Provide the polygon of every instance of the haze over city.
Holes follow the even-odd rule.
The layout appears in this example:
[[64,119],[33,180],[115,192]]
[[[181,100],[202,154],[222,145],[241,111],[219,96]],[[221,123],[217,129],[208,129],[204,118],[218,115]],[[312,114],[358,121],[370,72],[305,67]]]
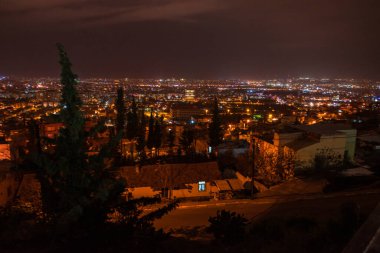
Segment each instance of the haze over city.
[[13,75],[35,77],[58,76],[58,71],[52,63],[56,61],[55,42],[61,42],[69,49],[78,74],[82,77],[178,78],[199,79],[265,79],[304,76],[324,78],[355,78],[374,79],[379,78],[380,59],[378,26],[380,22],[378,1],[366,0],[348,0],[343,2],[339,0],[306,1],[302,0],[280,0],[258,1],[238,0],[234,1],[220,0],[168,0],[164,1],[144,0],[140,1],[68,0],[0,0],[0,73],[4,75]]

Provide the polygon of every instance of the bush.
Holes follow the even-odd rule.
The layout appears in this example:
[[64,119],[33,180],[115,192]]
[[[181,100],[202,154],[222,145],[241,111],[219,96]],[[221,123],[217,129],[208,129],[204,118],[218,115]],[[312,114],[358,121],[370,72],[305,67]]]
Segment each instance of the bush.
[[253,225],[250,231],[251,234],[257,239],[261,241],[279,241],[283,239],[285,235],[284,220],[280,218],[272,217],[272,218],[261,221]]
[[234,212],[226,211],[227,210],[222,210],[217,212],[217,216],[209,218],[210,225],[207,229],[207,231],[213,234],[216,240],[226,244],[235,244],[240,242],[244,240],[246,232],[245,230],[248,220],[241,215]]

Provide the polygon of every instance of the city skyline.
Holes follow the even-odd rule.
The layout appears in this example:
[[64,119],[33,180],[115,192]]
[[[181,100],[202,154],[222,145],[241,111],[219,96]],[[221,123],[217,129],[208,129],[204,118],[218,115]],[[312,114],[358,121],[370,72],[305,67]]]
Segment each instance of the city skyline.
[[51,63],[56,61],[55,42],[63,42],[73,59],[75,69],[81,78],[98,77],[162,78],[169,77],[192,79],[261,79],[284,78],[298,76],[309,76],[321,78],[358,78],[379,79],[380,75],[378,71],[380,67],[377,28],[380,19],[376,13],[378,5],[373,1],[347,1],[343,4],[339,1],[284,1],[273,0],[262,2],[238,0],[233,2],[221,0],[191,1],[187,0],[141,1],[137,4],[131,1],[115,1],[111,4],[101,0],[65,1],[60,0],[48,1],[2,1],[0,3],[0,31],[2,35],[0,42],[0,73],[4,75],[30,76],[34,77],[47,76],[58,76],[57,68]]
[[138,252],[142,253],[169,252],[290,252],[294,253],[375,252],[380,246],[380,92],[378,34],[376,29],[379,23],[374,1],[345,1],[344,5],[335,0],[268,0],[264,2],[239,0],[232,2],[225,0],[112,0],[0,0],[0,172],[0,252]]

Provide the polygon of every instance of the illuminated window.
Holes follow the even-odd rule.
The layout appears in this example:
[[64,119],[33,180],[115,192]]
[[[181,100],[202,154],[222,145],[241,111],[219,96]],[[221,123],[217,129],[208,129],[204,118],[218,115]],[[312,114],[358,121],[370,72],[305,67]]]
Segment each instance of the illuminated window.
[[198,186],[198,191],[203,192],[201,191],[206,191],[206,182],[204,181],[199,181]]

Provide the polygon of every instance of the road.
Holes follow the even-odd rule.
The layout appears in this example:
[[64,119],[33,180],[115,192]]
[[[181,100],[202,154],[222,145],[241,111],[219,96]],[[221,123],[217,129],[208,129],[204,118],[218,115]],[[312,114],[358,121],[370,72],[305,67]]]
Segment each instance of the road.
[[224,209],[233,211],[244,215],[246,218],[251,219],[270,208],[274,204],[278,201],[275,199],[259,199],[255,200],[233,200],[216,202],[218,201],[186,203],[181,204],[177,209],[155,222],[155,226],[158,228],[162,228],[165,230],[179,228],[203,226],[208,225],[208,218],[211,216],[215,216],[218,210]]
[[224,209],[236,212],[244,215],[247,219],[251,220],[259,216],[272,212],[279,214],[283,213],[292,213],[302,215],[313,214],[321,212],[330,214],[332,209],[339,211],[340,204],[349,201],[353,201],[359,203],[365,210],[368,206],[375,205],[380,199],[380,193],[377,189],[376,191],[362,191],[344,192],[332,194],[306,194],[272,197],[268,197],[252,200],[248,199],[244,200],[215,201],[182,203],[177,209],[155,222],[155,226],[164,230],[184,228],[189,228],[208,225],[208,217],[215,216],[218,210]]

